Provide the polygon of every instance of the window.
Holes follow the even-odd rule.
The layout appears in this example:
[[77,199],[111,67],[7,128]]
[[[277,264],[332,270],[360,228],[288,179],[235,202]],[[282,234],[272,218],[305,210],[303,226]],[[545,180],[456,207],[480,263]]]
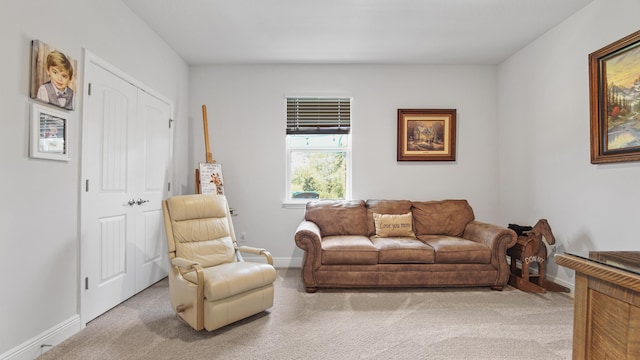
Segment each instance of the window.
[[350,189],[351,127],[350,114],[351,98],[286,98],[287,116],[286,140],[287,152],[286,203],[305,203],[310,199],[349,199],[351,193]]

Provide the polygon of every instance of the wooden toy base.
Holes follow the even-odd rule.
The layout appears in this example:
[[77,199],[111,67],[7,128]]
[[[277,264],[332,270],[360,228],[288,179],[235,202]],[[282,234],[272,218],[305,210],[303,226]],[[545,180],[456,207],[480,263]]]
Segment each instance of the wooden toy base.
[[[526,236],[519,236],[515,245],[511,248],[507,250],[507,255],[511,258],[509,285],[526,292],[545,293],[548,291],[559,292],[569,292],[569,289],[546,279],[546,270],[547,252],[546,247],[540,237]],[[530,272],[530,264],[534,262],[538,264],[538,273],[534,273]],[[520,269],[517,265],[519,261],[521,265]]]

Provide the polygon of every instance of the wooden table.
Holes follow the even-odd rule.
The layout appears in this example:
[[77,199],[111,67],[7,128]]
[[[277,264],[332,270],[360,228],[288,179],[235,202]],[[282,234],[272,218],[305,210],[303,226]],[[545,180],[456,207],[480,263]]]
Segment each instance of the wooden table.
[[579,253],[556,254],[556,264],[575,270],[575,286],[573,340],[573,359],[640,359],[640,252],[593,252]]

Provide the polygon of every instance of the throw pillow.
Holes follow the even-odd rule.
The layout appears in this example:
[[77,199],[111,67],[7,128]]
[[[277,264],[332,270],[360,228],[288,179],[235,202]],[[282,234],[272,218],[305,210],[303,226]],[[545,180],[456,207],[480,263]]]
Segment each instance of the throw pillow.
[[377,237],[415,237],[412,227],[412,212],[407,212],[409,213],[399,215],[383,214],[373,213]]

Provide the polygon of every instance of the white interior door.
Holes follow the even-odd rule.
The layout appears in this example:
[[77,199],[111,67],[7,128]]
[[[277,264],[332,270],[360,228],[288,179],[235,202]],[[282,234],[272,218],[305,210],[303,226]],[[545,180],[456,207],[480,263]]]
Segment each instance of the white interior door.
[[166,276],[168,271],[168,253],[163,221],[162,200],[167,198],[169,194],[168,184],[170,180],[171,158],[171,140],[169,128],[170,105],[141,90],[138,93],[138,124],[141,128],[138,132],[138,140],[144,144],[143,148],[141,172],[139,179],[140,190],[136,198],[136,204],[141,203],[136,209],[141,212],[137,219],[136,252],[136,293],[142,290]]
[[81,194],[81,261],[82,281],[81,304],[82,321],[86,323],[167,275],[168,260],[162,221],[161,200],[167,196],[170,173],[171,140],[169,124],[170,114],[170,105],[150,95],[108,70],[99,65],[89,61],[85,67],[85,74],[90,92],[85,98],[85,117],[83,123],[83,172],[84,188]]

